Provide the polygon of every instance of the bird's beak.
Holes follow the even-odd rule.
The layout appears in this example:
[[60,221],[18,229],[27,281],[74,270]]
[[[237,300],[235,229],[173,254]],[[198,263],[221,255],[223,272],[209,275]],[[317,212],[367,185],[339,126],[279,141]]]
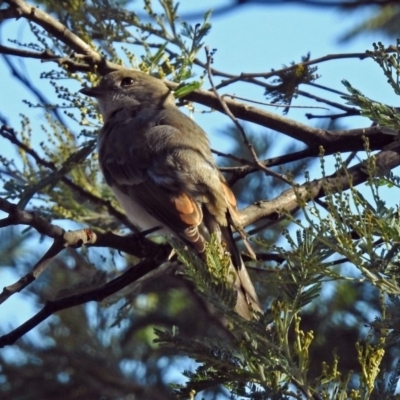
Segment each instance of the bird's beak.
[[99,87],[87,87],[80,90],[78,91],[81,93],[87,96],[93,97],[98,98],[96,97],[100,97],[103,92]]

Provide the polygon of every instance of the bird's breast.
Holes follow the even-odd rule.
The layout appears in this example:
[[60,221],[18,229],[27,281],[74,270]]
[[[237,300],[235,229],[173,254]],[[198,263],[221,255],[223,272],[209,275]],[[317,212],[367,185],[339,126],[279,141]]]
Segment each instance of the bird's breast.
[[146,230],[151,229],[157,227],[161,228],[155,233],[160,234],[172,234],[172,232],[149,214],[134,198],[124,193],[119,189],[115,186],[111,186],[111,188],[118,200],[121,206],[124,210],[129,220],[136,226],[141,230]]

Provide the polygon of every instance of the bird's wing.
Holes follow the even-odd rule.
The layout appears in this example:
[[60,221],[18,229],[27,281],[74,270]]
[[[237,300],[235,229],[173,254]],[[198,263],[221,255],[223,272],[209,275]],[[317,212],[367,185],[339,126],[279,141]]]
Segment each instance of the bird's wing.
[[[192,244],[195,249],[200,252],[204,251],[205,240],[199,232],[198,227],[203,219],[201,205],[189,191],[185,190],[185,185],[183,181],[189,179],[188,186],[196,186],[195,182],[190,181],[196,178],[191,174],[189,165],[186,161],[179,158],[179,148],[184,147],[186,155],[190,150],[180,141],[176,142],[174,155],[167,157],[162,152],[164,147],[159,144],[170,139],[179,133],[176,129],[170,126],[157,126],[146,130],[146,141],[135,141],[136,137],[131,133],[129,123],[116,130],[107,132],[99,146],[99,156],[102,171],[108,184],[111,188],[115,186],[133,201],[163,225]],[[132,138],[125,147],[121,147],[117,135],[130,135]],[[124,142],[127,143],[126,136]]]

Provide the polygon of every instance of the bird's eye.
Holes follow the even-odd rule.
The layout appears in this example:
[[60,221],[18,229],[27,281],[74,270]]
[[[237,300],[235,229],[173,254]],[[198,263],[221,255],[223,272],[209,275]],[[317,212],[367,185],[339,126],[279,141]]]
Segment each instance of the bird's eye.
[[133,85],[134,81],[134,79],[130,77],[126,77],[121,80],[121,87],[128,87]]

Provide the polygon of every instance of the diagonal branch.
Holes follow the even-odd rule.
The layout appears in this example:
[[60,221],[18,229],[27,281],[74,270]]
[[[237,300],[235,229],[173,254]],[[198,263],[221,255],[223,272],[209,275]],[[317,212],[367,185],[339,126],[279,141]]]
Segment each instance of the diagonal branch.
[[[334,131],[312,127],[280,115],[229,99],[225,99],[226,104],[230,110],[236,117],[282,133],[292,138],[303,142],[315,151],[315,155],[318,155],[319,150],[319,146],[323,146],[325,150],[331,154],[339,150],[343,152],[357,150],[364,150],[364,145],[363,136],[368,137],[370,142],[371,150],[381,149],[386,145],[393,141],[393,136],[385,134],[383,127],[376,126],[364,128]],[[223,112],[223,108],[214,93],[202,90],[196,90],[187,95],[185,99],[202,104]],[[172,89],[178,85],[167,82]]]
[[0,337],[0,348],[10,345],[34,328],[53,314],[59,311],[87,303],[91,301],[95,301],[99,302],[129,285],[155,269],[163,262],[163,258],[159,259],[154,258],[152,259],[145,259],[130,268],[120,276],[116,278],[99,288],[82,293],[73,295],[54,301],[47,301],[43,308],[35,315],[23,324],[9,333]]
[[232,113],[227,105],[225,101],[219,94],[215,86],[213,81],[211,69],[212,55],[209,51],[207,45],[205,48],[207,60],[207,68],[209,80],[212,87],[213,91],[221,106],[224,112],[233,122],[237,128],[241,135],[244,143],[249,150],[253,158],[253,164],[259,169],[270,175],[279,179],[289,184],[291,183],[283,176],[269,169],[264,165],[260,161],[252,144],[248,139],[246,134],[242,126],[237,119]]
[[96,62],[101,63],[104,59],[79,37],[72,32],[64,25],[50,15],[36,7],[27,3],[22,0],[5,0],[11,8],[16,10],[19,14],[19,18],[22,17],[37,24],[76,52],[89,56]]
[[92,49],[92,47],[72,32],[64,25],[47,13],[32,5],[27,3],[22,0],[3,0],[11,7],[6,11],[10,15],[9,17],[21,18],[21,17],[37,24],[50,34],[59,40],[75,52],[86,57],[90,62],[93,67],[97,65],[101,73],[111,72],[111,70],[120,69],[120,65],[108,61],[99,53]]
[[[278,219],[285,212],[292,212],[298,208],[299,198],[303,200],[308,201],[312,199],[324,197],[326,194],[326,187],[335,188],[339,187],[343,190],[347,190],[351,187],[365,182],[370,178],[366,170],[364,162],[360,163],[348,169],[345,175],[340,171],[324,178],[305,183],[292,189],[288,189],[276,198],[270,201],[261,200],[241,211],[241,221],[243,226],[247,226],[265,218]],[[397,148],[383,150],[374,156],[380,171],[388,171],[400,165],[400,149],[398,144]]]
[[[313,148],[316,152],[321,144],[328,152],[332,146],[336,152],[338,148],[333,145],[341,138],[341,144],[352,148],[342,148],[343,151],[361,150],[363,145],[361,135],[380,135],[379,129],[375,131],[357,132],[345,131],[333,133],[325,130],[311,127],[278,115],[237,102],[225,100],[226,105],[236,118],[244,119],[277,131],[302,142]],[[22,0],[4,0],[11,7],[6,11],[9,17],[19,16],[27,19],[37,24],[70,48],[76,53],[75,57],[84,58],[86,63],[83,67],[84,72],[88,70],[88,65],[92,66],[93,70],[97,69],[99,73],[103,75],[108,72],[122,68],[120,65],[106,61],[104,57],[58,21],[48,14]],[[278,74],[301,65],[310,65],[334,59],[353,57],[361,58],[369,57],[368,53],[355,53],[353,54],[338,54],[328,55],[301,63],[279,70],[266,73],[246,73],[236,76],[221,73],[215,70],[210,70],[214,75],[221,74],[229,78],[250,80],[260,76],[265,77]],[[217,96],[213,92],[197,90],[189,94],[186,99],[206,105],[222,112],[223,108]],[[372,149],[380,149],[391,140],[381,134],[379,140],[370,141]],[[387,48],[387,52],[395,51],[393,46]],[[167,83],[170,87],[175,88],[177,84]],[[348,144],[347,138],[342,135],[350,136],[351,140]],[[74,65],[74,70],[78,72],[78,65]],[[353,140],[356,135],[358,140]],[[58,58],[57,62],[61,62]]]
[[[52,245],[42,258],[35,264],[31,271],[22,277],[16,282],[14,284],[4,287],[3,290],[0,294],[0,304],[1,304],[14,294],[21,291],[37,279],[42,272],[47,268],[55,256],[57,256],[62,250],[70,245],[67,239],[62,241],[63,237],[55,239]],[[90,233],[90,230],[80,230],[77,235],[77,231],[73,232],[68,232],[63,235],[67,235],[72,236],[74,233],[74,239],[72,245],[73,247],[77,247],[83,242],[82,237],[89,243],[93,235],[87,234],[85,239],[85,233]]]
[[125,236],[120,236],[110,232],[104,233],[88,229],[83,229],[66,232],[61,228],[48,222],[48,221],[34,213],[21,210],[13,204],[1,198],[0,199],[0,210],[6,212],[10,215],[0,221],[0,228],[12,225],[27,225],[36,229],[40,234],[45,235],[54,239],[53,243],[49,249],[33,267],[31,271],[11,285],[4,287],[0,295],[0,304],[6,301],[9,297],[25,288],[37,279],[40,274],[49,266],[54,257],[58,255],[64,248],[78,248],[84,245],[96,247],[107,247],[116,249],[141,258],[152,257],[157,259],[164,258],[170,253],[170,246],[166,245],[159,245],[150,241],[143,236],[147,233]]

